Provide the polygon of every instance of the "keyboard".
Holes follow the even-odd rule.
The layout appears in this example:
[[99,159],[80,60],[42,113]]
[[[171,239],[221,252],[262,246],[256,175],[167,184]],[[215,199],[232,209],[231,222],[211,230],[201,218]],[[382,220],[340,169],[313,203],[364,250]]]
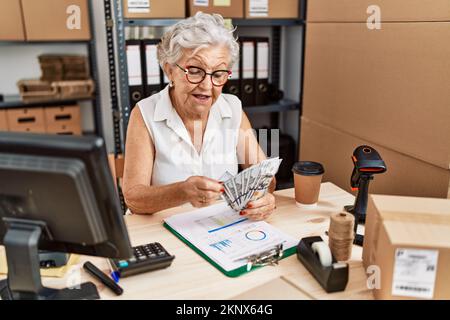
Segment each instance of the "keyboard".
[[126,260],[110,259],[114,269],[120,273],[120,277],[124,277],[165,268],[170,266],[175,257],[175,256],[169,254],[165,248],[160,243],[157,242],[144,245],[133,247],[133,252],[134,256],[130,259]]

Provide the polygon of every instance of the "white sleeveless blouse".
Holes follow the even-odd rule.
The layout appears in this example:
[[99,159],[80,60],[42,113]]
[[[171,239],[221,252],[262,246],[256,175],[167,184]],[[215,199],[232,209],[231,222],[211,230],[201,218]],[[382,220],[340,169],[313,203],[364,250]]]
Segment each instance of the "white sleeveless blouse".
[[237,144],[242,115],[242,103],[236,96],[228,94],[221,94],[210,110],[209,117],[203,139],[201,151],[197,152],[192,142],[189,134],[180,117],[172,105],[169,93],[169,86],[161,91],[137,103],[155,147],[155,156],[152,175],[151,185],[163,185],[183,181],[192,176],[205,176],[217,180],[227,171],[234,175],[238,172]]

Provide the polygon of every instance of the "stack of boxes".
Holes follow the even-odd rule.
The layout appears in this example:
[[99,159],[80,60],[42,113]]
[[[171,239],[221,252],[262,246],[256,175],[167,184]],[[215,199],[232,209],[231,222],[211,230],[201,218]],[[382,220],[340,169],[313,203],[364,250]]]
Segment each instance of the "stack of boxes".
[[387,164],[388,170],[386,174],[377,176],[370,192],[387,194],[445,198],[450,196],[450,92],[449,88],[450,78],[450,41],[450,0],[427,1],[415,0],[316,0],[308,2],[307,13],[305,67],[303,95],[303,116],[301,122],[301,141],[300,158],[322,162],[326,169],[325,180],[331,181],[343,188],[350,190],[349,181],[353,166],[350,158],[357,145],[368,144],[377,149]]
[[26,132],[35,133],[45,133],[65,135],[82,135],[80,105],[66,105],[68,106],[46,107],[16,108],[0,111],[0,131]]
[[196,12],[201,11],[205,13],[216,13],[221,15],[225,18],[248,18],[255,19],[268,18],[275,19],[298,18],[299,8],[299,0],[269,0],[265,1],[255,0],[188,0],[187,7],[185,0],[173,0],[159,1],[160,0],[139,1],[123,0],[123,10],[125,18],[183,18],[187,16],[193,16]]
[[377,299],[450,299],[450,225],[450,200],[446,199],[404,197],[379,195],[370,195],[368,204],[363,253],[363,263],[365,268],[371,276],[368,281]]
[[[90,28],[89,15],[84,13],[88,12],[88,0],[2,0],[0,3],[0,40],[35,41],[56,41],[87,40],[91,39]],[[73,19],[70,19],[70,15],[73,15]]]
[[71,80],[85,80],[89,79],[90,74],[88,61],[86,56],[74,55],[46,54],[38,57],[41,70],[42,73],[41,80],[50,82],[54,81]]

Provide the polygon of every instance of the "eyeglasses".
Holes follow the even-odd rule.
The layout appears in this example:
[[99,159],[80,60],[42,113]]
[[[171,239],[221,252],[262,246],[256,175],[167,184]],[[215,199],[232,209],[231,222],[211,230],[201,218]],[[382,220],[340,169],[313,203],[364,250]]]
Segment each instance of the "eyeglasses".
[[232,72],[228,70],[217,70],[211,73],[207,73],[204,69],[197,67],[192,66],[188,66],[184,68],[177,64],[176,64],[181,70],[185,72],[186,77],[187,81],[193,84],[199,84],[205,79],[206,75],[211,75],[211,81],[213,85],[219,87],[225,85],[228,80],[231,76]]

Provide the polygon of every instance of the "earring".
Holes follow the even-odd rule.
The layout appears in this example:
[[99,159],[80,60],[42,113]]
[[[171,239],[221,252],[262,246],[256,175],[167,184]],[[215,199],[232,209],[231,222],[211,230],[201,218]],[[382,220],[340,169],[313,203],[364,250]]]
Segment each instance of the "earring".
[[169,83],[169,87],[173,88],[174,86],[174,82],[171,80]]

